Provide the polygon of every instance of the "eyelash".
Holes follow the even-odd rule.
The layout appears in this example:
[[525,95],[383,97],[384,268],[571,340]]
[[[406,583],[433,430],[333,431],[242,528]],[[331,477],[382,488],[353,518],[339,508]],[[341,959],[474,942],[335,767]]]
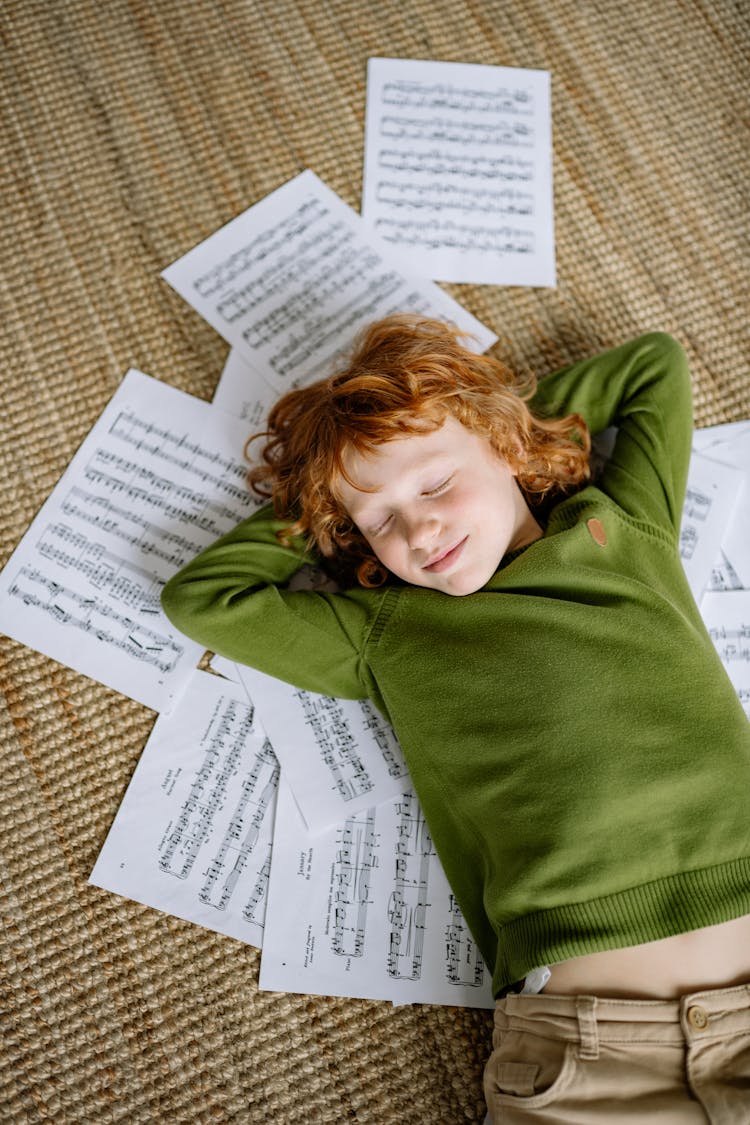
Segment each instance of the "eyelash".
[[433,489],[423,493],[423,495],[429,497],[440,494],[442,492],[448,487],[454,477],[451,475],[440,484]]
[[390,515],[377,527],[372,529],[370,533],[371,535],[376,536],[382,532],[387,526],[391,519]]
[[[453,478],[453,474],[433,489],[423,492],[422,495],[429,498],[439,495],[448,488]],[[380,525],[372,530],[371,534],[375,536],[382,532],[388,525],[391,519],[390,514]]]

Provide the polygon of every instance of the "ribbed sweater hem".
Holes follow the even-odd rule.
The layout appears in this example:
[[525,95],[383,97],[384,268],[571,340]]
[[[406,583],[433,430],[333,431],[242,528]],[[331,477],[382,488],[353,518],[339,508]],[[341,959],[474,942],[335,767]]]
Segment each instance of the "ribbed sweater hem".
[[505,925],[498,934],[498,951],[493,981],[495,995],[524,977],[534,968],[593,953],[650,942],[730,920],[750,913],[750,856],[719,865],[665,877],[621,892],[582,903],[571,903],[525,916]]

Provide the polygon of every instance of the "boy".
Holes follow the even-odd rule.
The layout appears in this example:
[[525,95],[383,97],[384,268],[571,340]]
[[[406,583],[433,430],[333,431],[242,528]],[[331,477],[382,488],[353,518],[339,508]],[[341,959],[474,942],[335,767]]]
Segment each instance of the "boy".
[[[679,559],[678,536],[691,441],[690,382],[684,355],[672,338],[656,333],[547,377],[531,396],[496,360],[463,349],[456,332],[438,322],[395,316],[370,327],[342,372],[284,397],[271,413],[263,460],[250,479],[274,501],[189,564],[164,588],[164,607],[177,626],[208,647],[307,689],[344,697],[370,697],[395,727],[447,877],[493,976],[497,1002],[495,1044],[485,1082],[493,1122],[566,1121],[613,1121],[736,1122],[750,1116],[750,729],[693,601]],[[289,591],[286,584],[302,564],[322,560],[336,572],[340,593]],[[596,484],[588,484],[588,434],[617,425],[616,445]]]

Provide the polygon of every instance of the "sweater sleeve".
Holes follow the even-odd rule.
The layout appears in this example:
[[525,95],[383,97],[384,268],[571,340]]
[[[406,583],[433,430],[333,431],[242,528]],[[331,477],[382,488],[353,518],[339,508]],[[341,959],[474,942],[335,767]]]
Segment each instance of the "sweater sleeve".
[[577,411],[594,434],[614,425],[618,427],[614,450],[597,483],[627,514],[679,533],[691,449],[692,429],[691,383],[686,357],[678,342],[665,333],[651,333],[590,359],[577,363],[543,379],[530,405],[535,412],[544,416],[557,416]]
[[368,693],[362,678],[363,671],[360,653],[377,600],[370,592],[353,591],[351,595],[288,590],[285,585],[303,565],[317,561],[306,554],[302,543],[282,546],[275,535],[282,526],[267,505],[198,555],[167,583],[162,593],[162,606],[176,628],[212,651],[308,690],[348,698],[364,698]]

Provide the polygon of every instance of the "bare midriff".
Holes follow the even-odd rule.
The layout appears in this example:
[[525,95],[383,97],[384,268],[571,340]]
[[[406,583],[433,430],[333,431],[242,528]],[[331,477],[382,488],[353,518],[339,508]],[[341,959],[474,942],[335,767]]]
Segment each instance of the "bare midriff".
[[613,998],[648,999],[673,999],[690,993],[750,983],[750,914],[738,919],[641,945],[582,956],[551,966],[551,977],[544,989],[545,993],[561,995],[591,995]]

